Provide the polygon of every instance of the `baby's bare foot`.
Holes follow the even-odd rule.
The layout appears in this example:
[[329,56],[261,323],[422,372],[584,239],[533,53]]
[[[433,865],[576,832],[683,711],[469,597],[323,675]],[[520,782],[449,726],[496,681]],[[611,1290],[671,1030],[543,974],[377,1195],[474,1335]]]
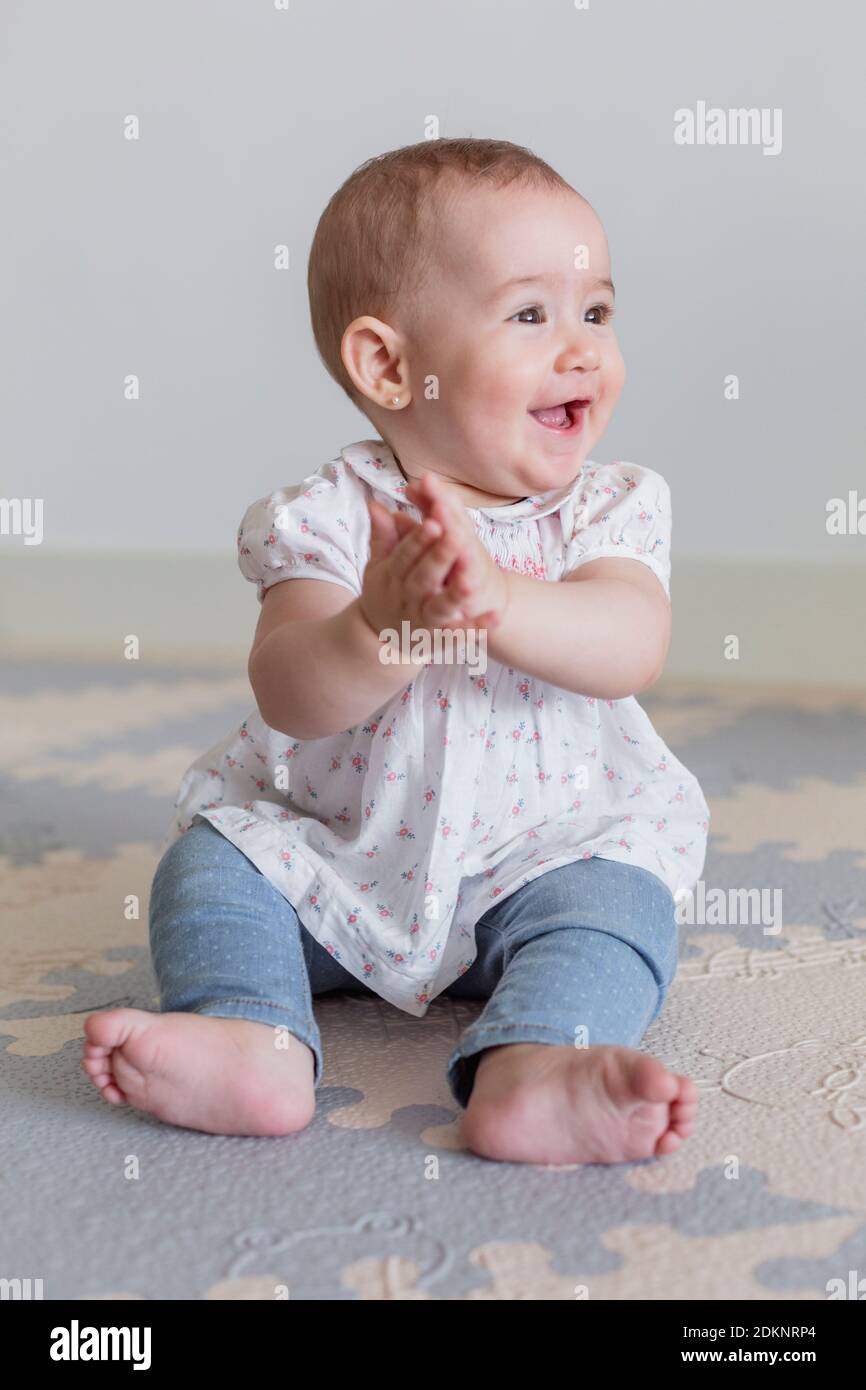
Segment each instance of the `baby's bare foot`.
[[82,1066],[107,1101],[142,1109],[169,1123],[214,1134],[258,1136],[284,1135],[303,1128],[315,1113],[314,1060],[311,1048],[283,1030],[277,1047],[278,1030],[271,1025],[248,1020],[183,1013],[156,1014],[132,1008],[119,1008],[90,1014],[84,1024],[86,1037]]
[[689,1078],[669,1072],[658,1059],[623,1046],[599,1045],[580,1050],[571,1046],[528,1043],[498,1046],[485,1051],[478,1066],[474,1085],[463,1119],[463,1133],[470,1148],[481,1156],[508,1161],[538,1163],[617,1163],[673,1153],[693,1130],[698,1098],[697,1088]]

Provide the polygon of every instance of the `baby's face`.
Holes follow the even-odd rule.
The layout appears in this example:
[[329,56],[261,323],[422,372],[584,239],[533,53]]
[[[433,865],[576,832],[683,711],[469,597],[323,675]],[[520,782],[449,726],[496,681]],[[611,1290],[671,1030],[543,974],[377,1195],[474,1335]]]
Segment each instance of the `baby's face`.
[[[614,301],[606,236],[596,214],[576,193],[511,186],[499,191],[481,186],[460,192],[437,217],[436,262],[410,325],[403,322],[412,409],[389,417],[396,450],[406,472],[416,475],[428,467],[455,481],[466,505],[498,505],[570,484],[606,429],[624,382],[625,368],[611,321]],[[569,414],[567,429],[555,423],[563,412],[548,414],[544,423],[532,411],[575,400],[589,400],[589,405]],[[438,399],[425,400],[425,381],[432,373],[438,380]]]

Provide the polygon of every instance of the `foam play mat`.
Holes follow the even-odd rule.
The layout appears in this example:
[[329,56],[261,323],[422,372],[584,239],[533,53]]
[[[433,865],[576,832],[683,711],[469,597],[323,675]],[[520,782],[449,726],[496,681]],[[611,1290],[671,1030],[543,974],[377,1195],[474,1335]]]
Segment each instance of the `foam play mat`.
[[[2,1082],[0,1221],[4,1275],[42,1279],[45,1299],[268,1299],[281,1284],[295,1300],[575,1299],[682,1299],[824,1300],[829,1281],[866,1271],[866,693],[659,684],[640,698],[661,736],[699,779],[713,813],[701,920],[682,924],[679,975],[641,1047],[697,1081],[701,1097],[696,1131],[673,1156],[607,1167],[522,1165],[479,1159],[466,1148],[443,1069],[458,1035],[484,1004],[440,997],[421,1020],[363,994],[325,995],[315,1003],[326,1057],[316,1116],[306,1130],[281,1138],[221,1138],[172,1127],[138,1111],[106,1105],[80,1068],[84,1017],[119,1003],[152,1010],[157,1003],[147,944],[147,893],[183,769],[252,708],[244,660],[52,660],[32,654],[6,664],[0,701],[0,903],[0,1078]],[[732,909],[746,888],[781,906],[779,930],[765,931]]]

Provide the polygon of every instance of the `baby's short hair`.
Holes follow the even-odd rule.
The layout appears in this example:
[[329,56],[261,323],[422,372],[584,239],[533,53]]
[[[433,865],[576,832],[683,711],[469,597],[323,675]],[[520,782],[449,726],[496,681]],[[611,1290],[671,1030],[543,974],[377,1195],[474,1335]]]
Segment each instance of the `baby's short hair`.
[[332,196],[320,218],[312,242],[308,265],[308,287],[313,335],[325,368],[358,407],[364,409],[367,400],[357,392],[341,360],[340,347],[345,328],[357,317],[368,314],[387,322],[399,299],[416,296],[433,262],[430,213],[435,211],[435,195],[445,193],[444,180],[455,177],[483,181],[499,189],[513,182],[576,191],[547,163],[525,147],[505,141],[476,138],[442,138],[405,146],[371,158],[359,166]]

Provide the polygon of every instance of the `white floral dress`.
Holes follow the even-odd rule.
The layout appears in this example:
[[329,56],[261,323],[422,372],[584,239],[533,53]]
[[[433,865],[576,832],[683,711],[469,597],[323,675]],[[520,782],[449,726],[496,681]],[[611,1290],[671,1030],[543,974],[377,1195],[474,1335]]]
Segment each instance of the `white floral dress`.
[[[475,960],[474,925],[494,904],[539,875],[579,859],[597,856],[641,866],[663,880],[676,899],[691,891],[703,870],[709,821],[708,807],[696,778],[667,749],[634,696],[614,701],[573,694],[488,658],[485,675],[458,663],[418,665],[404,688],[365,720],[333,737],[306,741],[269,729],[256,710],[189,767],[179,789],[166,849],[199,817],[205,818],[249,858],[294,907],[303,925],[346,969],[395,1006],[417,1016]],[[573,484],[504,507],[469,509],[478,534],[497,565],[553,583],[581,564],[604,556],[631,557],[649,566],[669,593],[670,493],[660,474],[624,461],[601,466],[587,460]],[[405,497],[406,482],[390,449],[379,439],[351,444],[315,473],[250,505],[238,530],[238,566],[263,599],[265,588],[296,576],[319,578],[359,595],[369,551],[368,497],[420,516]]]

